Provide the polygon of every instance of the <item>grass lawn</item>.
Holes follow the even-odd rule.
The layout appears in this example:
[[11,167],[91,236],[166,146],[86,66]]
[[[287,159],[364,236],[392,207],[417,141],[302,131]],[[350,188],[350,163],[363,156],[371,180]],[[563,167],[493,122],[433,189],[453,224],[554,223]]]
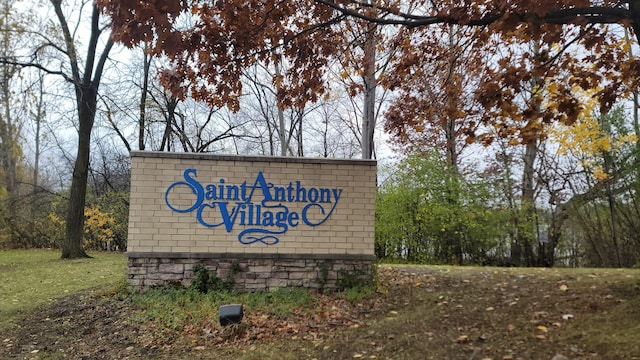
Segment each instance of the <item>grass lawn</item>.
[[14,321],[17,316],[28,312],[39,306],[51,303],[59,297],[76,293],[87,289],[116,284],[125,279],[126,269],[126,258],[123,254],[105,253],[90,253],[93,258],[87,259],[65,260],[60,259],[60,250],[9,250],[0,252],[0,329],[5,328]]
[[[222,360],[287,359],[329,360],[338,359],[494,359],[569,359],[573,360],[612,359],[640,359],[640,269],[569,269],[378,265],[378,286],[367,291],[319,294],[301,289],[282,289],[269,293],[240,294],[221,292],[204,294],[177,288],[155,289],[142,293],[125,290],[126,257],[121,254],[93,254],[94,259],[60,260],[58,251],[0,251],[0,331],[0,358],[66,359],[85,358],[94,360],[129,359],[218,359]],[[222,303],[241,303],[245,305],[245,317],[240,325],[223,328],[217,321],[218,309]],[[100,286],[105,290],[87,295],[84,291]]]

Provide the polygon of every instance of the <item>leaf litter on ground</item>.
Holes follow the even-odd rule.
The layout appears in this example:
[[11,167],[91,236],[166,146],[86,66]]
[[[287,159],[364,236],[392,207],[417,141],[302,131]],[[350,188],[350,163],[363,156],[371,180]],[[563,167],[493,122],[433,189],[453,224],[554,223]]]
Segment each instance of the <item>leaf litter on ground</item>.
[[139,316],[148,310],[133,305],[127,295],[69,297],[52,308],[44,308],[24,319],[20,326],[6,335],[0,355],[8,354],[7,358],[24,358],[37,349],[41,356],[54,354],[95,359],[128,358],[172,358],[177,357],[235,359],[320,359],[353,358],[356,354],[366,358],[402,359],[469,359],[566,358],[575,359],[640,359],[640,345],[634,336],[640,329],[640,280],[637,270],[541,269],[416,266],[393,266],[378,267],[378,286],[376,291],[356,301],[347,299],[343,294],[314,294],[311,302],[293,306],[283,313],[271,311],[268,306],[248,308],[242,324],[222,328],[215,317],[190,324],[188,319],[172,328],[154,318]]

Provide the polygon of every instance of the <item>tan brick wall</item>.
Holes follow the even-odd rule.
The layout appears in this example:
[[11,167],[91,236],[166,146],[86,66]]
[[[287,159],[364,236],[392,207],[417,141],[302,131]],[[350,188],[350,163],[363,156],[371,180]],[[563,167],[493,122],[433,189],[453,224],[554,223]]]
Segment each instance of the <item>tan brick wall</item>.
[[[226,156],[178,153],[132,152],[132,167],[128,248],[128,253],[200,253],[355,255],[374,256],[374,220],[376,185],[376,161]],[[217,192],[220,180],[224,178],[224,186],[235,185],[241,192],[241,185],[246,181],[246,186],[253,186],[260,171],[266,182],[285,189],[285,197],[296,193],[297,181],[307,190],[307,195],[315,196],[315,189],[329,189],[332,203],[321,203],[327,213],[335,203],[333,190],[341,191],[339,199],[332,213],[321,225],[313,227],[306,225],[301,218],[304,207],[310,202],[273,201],[267,204],[259,204],[263,197],[262,188],[257,188],[252,199],[254,218],[257,204],[261,205],[261,217],[269,210],[284,211],[283,207],[268,209],[263,205],[285,206],[292,221],[285,233],[273,234],[280,241],[270,246],[258,241],[248,245],[240,242],[239,235],[243,230],[262,227],[240,225],[241,216],[245,216],[245,224],[249,220],[248,205],[238,216],[231,232],[227,232],[224,225],[209,228],[198,222],[196,216],[198,209],[182,213],[171,211],[165,200],[166,191],[173,183],[185,181],[185,169],[195,169],[197,173],[188,175],[204,187],[208,184],[215,186]],[[168,196],[169,202],[176,207],[187,209],[195,203],[196,195],[185,184],[174,186]],[[201,205],[203,221],[213,224],[221,222],[220,207],[217,203],[215,208]],[[239,206],[237,201],[225,201],[229,212]],[[312,219],[311,213],[319,208],[312,205],[307,215]],[[274,226],[268,229],[282,231],[281,227]],[[211,205],[212,199],[205,199],[204,203]],[[294,213],[298,215],[297,226],[292,226],[297,222]],[[272,237],[265,242],[274,242]]]

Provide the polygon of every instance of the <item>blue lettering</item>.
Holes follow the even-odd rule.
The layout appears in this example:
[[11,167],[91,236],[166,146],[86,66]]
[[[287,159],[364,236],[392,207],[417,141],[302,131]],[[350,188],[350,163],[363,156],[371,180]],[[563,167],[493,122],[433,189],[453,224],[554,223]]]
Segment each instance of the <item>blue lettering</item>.
[[[302,220],[306,225],[314,227],[323,224],[330,216],[333,212],[338,202],[335,202],[329,211],[329,212],[325,214],[325,209],[321,204],[311,203],[305,206],[302,211]],[[321,215],[325,215],[319,221],[315,222],[309,219],[308,211],[313,209],[318,210]]]
[[[186,169],[183,174],[185,181],[176,182],[170,185],[167,189],[165,193],[165,202],[170,209],[175,212],[182,213],[187,213],[199,208],[204,200],[204,190],[200,183],[191,176],[192,173],[195,178],[196,174],[196,169]],[[192,206],[185,209],[181,209],[173,206],[169,200],[169,196],[172,190],[179,186],[187,186],[196,197],[195,201]]]
[[217,199],[216,192],[216,186],[212,184],[208,184],[207,186],[206,184],[206,190],[205,199],[209,200],[216,199]]
[[309,202],[316,203],[318,199],[319,194],[317,189],[313,188],[310,188],[308,192],[308,198]]
[[341,195],[342,191],[342,189],[332,189],[334,200],[335,198],[335,203],[337,204]]
[[263,202],[272,201],[272,197],[270,191],[270,187],[273,187],[273,184],[268,185],[266,181],[262,172],[260,171],[257,176],[253,186],[251,186],[251,190],[246,200],[250,202],[253,197],[254,191],[258,188],[262,190],[263,196]]
[[274,217],[272,212],[270,211],[266,211],[263,213],[263,217],[261,225],[264,226],[274,226],[274,221],[273,217]]
[[239,187],[234,185],[227,185],[227,200],[238,201],[239,199]]
[[220,211],[221,216],[227,232],[231,232],[239,211],[237,207],[232,209],[231,214],[229,214],[227,207],[227,203],[225,202],[218,202],[218,207]]
[[295,227],[298,226],[299,222],[299,214],[296,212],[291,212],[289,215],[288,222],[291,227]]
[[284,207],[284,211],[277,212],[276,215],[276,220],[275,225],[282,228],[286,232],[288,229],[287,219],[288,215],[288,208]]
[[[246,180],[238,185],[226,184],[224,178],[220,178],[217,184],[212,183],[202,184],[198,181],[196,169],[190,168],[183,171],[183,180],[170,184],[165,193],[165,202],[172,211],[180,213],[187,213],[195,211],[196,220],[203,226],[213,228],[224,226],[226,232],[231,233],[236,225],[246,228],[238,234],[238,240],[243,244],[261,243],[265,245],[273,245],[279,242],[278,235],[286,233],[289,228],[296,227],[302,223],[312,227],[321,225],[331,216],[341,197],[342,189],[304,187],[300,181],[290,182],[285,186],[276,186],[266,180],[262,171],[258,172],[252,185],[248,185]],[[292,211],[282,203],[307,203],[300,212]],[[193,201],[187,206],[176,204],[184,203],[185,191],[194,195]]]
[[323,203],[330,203],[331,201],[331,193],[330,189],[322,188],[320,190],[320,202]]
[[196,214],[196,218],[198,222],[202,225],[206,227],[217,227],[221,225],[225,224],[224,217],[221,222],[217,223],[210,223],[204,220],[203,215],[204,210],[209,209],[215,209],[217,205],[213,204],[203,204],[198,210]]

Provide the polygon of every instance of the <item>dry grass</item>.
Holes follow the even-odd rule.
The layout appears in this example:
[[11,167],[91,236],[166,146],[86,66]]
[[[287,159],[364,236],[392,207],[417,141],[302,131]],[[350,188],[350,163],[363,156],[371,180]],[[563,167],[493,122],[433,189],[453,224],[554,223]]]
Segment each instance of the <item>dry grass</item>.
[[[34,350],[39,358],[144,359],[460,359],[468,360],[551,359],[558,355],[571,359],[640,359],[640,271],[636,269],[546,269],[380,265],[378,292],[349,301],[345,294],[314,296],[304,301],[294,301],[302,295],[298,292],[268,296],[260,295],[229,298],[224,301],[241,301],[248,305],[242,332],[226,338],[223,329],[216,328],[214,299],[178,291],[131,295],[125,292],[97,297],[75,295],[56,300],[54,308],[43,307],[23,319],[6,337],[5,353],[16,358],[31,357]],[[111,272],[121,278],[124,271],[124,261],[114,258]],[[208,321],[194,321],[202,317],[200,308],[209,303]],[[64,265],[55,255],[51,255],[49,267]],[[84,270],[99,271],[94,258]],[[16,270],[0,265],[1,274]],[[71,272],[69,277],[88,277],[83,273]],[[273,312],[274,308],[287,306],[286,311]],[[144,305],[145,296],[152,300],[152,305]],[[72,267],[87,266],[82,260]],[[188,300],[197,302],[190,306]]]

